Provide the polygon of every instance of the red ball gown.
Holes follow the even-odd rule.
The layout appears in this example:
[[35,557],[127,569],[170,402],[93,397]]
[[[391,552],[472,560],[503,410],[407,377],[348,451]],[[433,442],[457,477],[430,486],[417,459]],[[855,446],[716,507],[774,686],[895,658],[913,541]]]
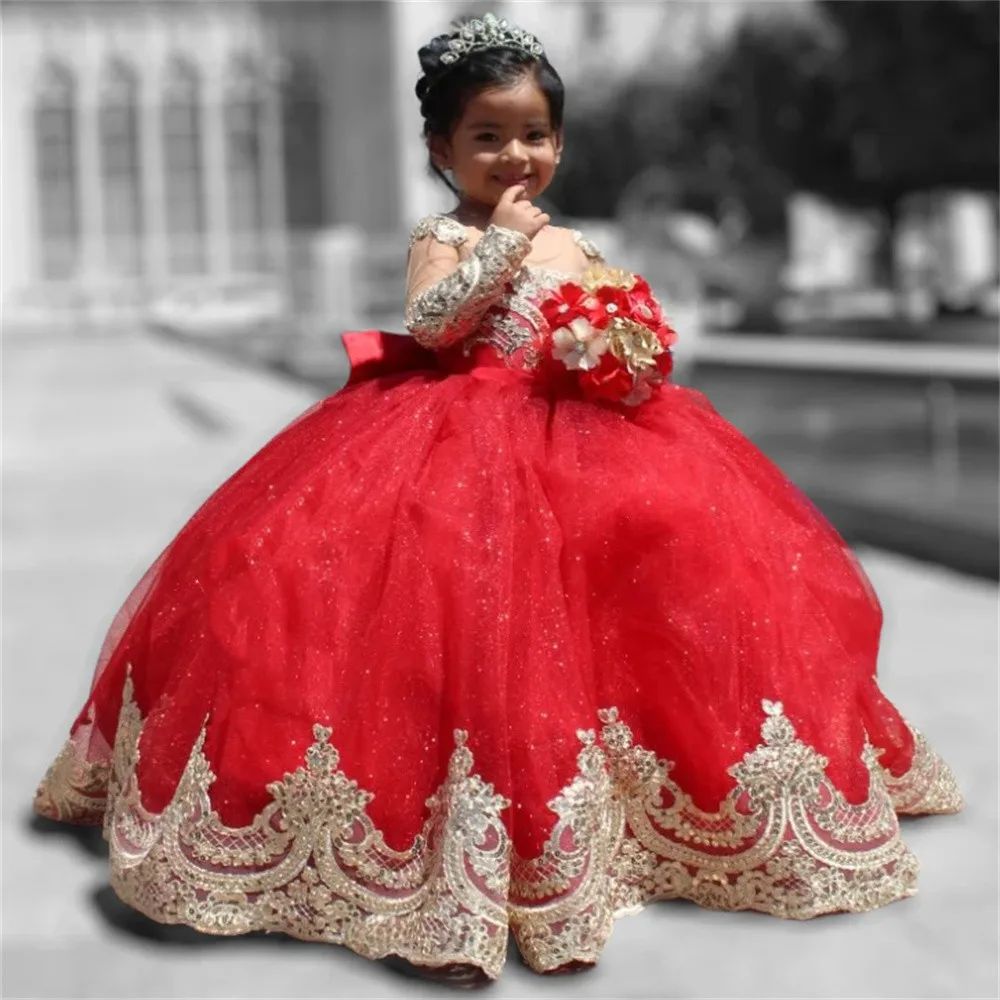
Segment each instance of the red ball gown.
[[[897,814],[955,812],[962,801],[951,771],[881,692],[875,677],[882,611],[851,549],[796,487],[697,392],[671,383],[639,407],[592,402],[536,361],[548,330],[539,306],[564,276],[524,264],[525,247],[488,234],[458,288],[440,288],[422,301],[424,338],[362,332],[344,336],[353,367],[349,384],[292,422],[211,495],[149,569],[113,622],[86,702],[37,793],[36,810],[59,821],[104,825],[113,888],[124,901],[158,921],[225,935],[263,930],[345,945],[370,958],[397,955],[422,966],[464,962],[499,976],[511,930],[527,963],[538,972],[597,959],[617,917],[656,899],[682,898],[719,910],[757,910],[787,918],[872,909],[914,893],[918,864],[900,839]],[[461,246],[454,220],[437,218],[414,235]]]

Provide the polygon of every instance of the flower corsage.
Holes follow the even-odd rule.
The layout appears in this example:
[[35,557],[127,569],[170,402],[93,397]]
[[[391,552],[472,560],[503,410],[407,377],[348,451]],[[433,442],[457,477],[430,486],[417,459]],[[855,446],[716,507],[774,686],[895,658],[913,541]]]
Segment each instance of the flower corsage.
[[636,406],[652,397],[672,370],[671,348],[678,336],[665,320],[660,307],[644,279],[627,271],[599,267],[587,271],[579,282],[564,282],[539,305],[551,331],[548,346],[550,360],[578,373],[579,386],[586,397]]

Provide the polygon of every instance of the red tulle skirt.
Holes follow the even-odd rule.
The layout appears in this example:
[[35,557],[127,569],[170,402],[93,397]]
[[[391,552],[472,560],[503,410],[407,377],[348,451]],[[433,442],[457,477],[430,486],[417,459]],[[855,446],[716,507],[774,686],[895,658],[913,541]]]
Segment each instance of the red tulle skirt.
[[897,812],[954,812],[961,800],[950,771],[879,690],[875,677],[881,618],[877,597],[848,547],[805,497],[698,393],[673,385],[636,410],[587,402],[560,385],[482,360],[448,362],[392,335],[361,333],[345,337],[354,366],[351,382],[282,431],[206,501],[143,578],[110,629],[88,701],[38,793],[36,809],[56,819],[105,824],[114,886],[123,899],[154,918],[224,934],[266,929],[347,945],[372,958],[395,954],[420,964],[469,963],[497,976],[511,928],[528,963],[539,971],[596,960],[616,916],[657,898],[683,897],[717,909],[755,909],[788,917],[870,909],[914,892],[916,863],[899,838]]

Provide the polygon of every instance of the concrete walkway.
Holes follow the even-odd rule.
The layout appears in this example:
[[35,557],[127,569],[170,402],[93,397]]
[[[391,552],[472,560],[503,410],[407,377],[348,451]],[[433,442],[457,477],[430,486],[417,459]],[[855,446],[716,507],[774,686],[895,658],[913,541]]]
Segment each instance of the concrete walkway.
[[[409,997],[442,995],[439,988],[412,981],[340,949],[274,938],[215,939],[151,924],[118,904],[107,884],[102,841],[32,820],[30,804],[35,784],[59,746],[85,692],[104,629],[135,579],[215,485],[316,398],[315,391],[257,370],[238,369],[198,351],[136,337],[9,346],[3,357],[3,859],[3,997]],[[887,626],[882,669],[885,689],[954,765],[970,802],[963,816],[906,822],[905,836],[923,864],[920,896],[869,915],[832,917],[797,925],[754,915],[710,913],[685,904],[664,904],[620,922],[597,970],[582,976],[541,980],[511,960],[502,980],[486,992],[492,997],[997,997],[997,587],[871,550],[861,553],[886,606]]]

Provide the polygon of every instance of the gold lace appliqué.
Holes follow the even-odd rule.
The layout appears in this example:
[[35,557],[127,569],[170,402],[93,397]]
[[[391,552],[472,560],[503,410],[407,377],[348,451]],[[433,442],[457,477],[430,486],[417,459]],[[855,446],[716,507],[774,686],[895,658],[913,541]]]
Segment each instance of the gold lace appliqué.
[[595,243],[586,236],[580,230],[572,230],[574,241],[589,261],[594,262],[602,262],[604,258],[602,253]]
[[110,761],[103,759],[88,761],[86,753],[77,740],[70,739],[64,745],[48,770],[37,791],[34,806],[36,812],[53,820],[81,825],[97,825],[103,822],[106,807],[111,766]]
[[473,962],[495,977],[501,969],[507,950],[507,898],[510,845],[500,813],[509,803],[473,773],[465,732],[458,731],[446,781],[428,802],[429,816],[423,830],[406,853],[391,850],[364,810],[373,796],[343,775],[329,729],[317,725],[304,766],[267,787],[274,800],[248,827],[226,828],[212,808],[208,792],[215,778],[202,750],[204,733],[195,745],[171,804],[157,816],[144,810],[135,776],[142,723],[128,683],[115,750],[114,775],[119,784],[106,813],[105,834],[110,844],[112,885],[123,900],[158,922],[186,924],[211,934],[238,934],[259,930],[284,932],[303,939],[343,944],[371,959],[396,954],[418,964]]
[[411,233],[409,241],[410,250],[418,241],[432,235],[440,243],[454,247],[460,247],[467,243],[469,238],[467,228],[456,219],[446,215],[437,214],[424,217],[418,222]]
[[[514,854],[501,813],[511,804],[476,774],[466,732],[457,730],[447,776],[430,800],[424,828],[407,851],[392,851],[366,812],[373,795],[345,775],[329,729],[317,726],[303,766],[267,787],[273,800],[247,827],[226,827],[209,799],[214,776],[199,737],[170,804],[158,815],[144,809],[136,776],[142,720],[128,679],[111,764],[100,771],[66,762],[83,751],[72,741],[42,784],[35,808],[52,817],[93,821],[101,795],[94,783],[106,779],[105,835],[110,843],[111,883],[123,900],[154,919],[222,935],[275,930],[305,939],[341,943],[372,959],[394,954],[424,966],[470,962],[496,978],[504,962],[509,926],[531,968],[544,972],[573,961],[596,961],[617,917],[656,899],[683,898],[714,909],[751,909],[793,918],[873,908],[914,893],[917,864],[900,840],[895,811],[873,751],[865,750],[871,781],[868,802],[850,805],[825,775],[826,759],[798,739],[780,704],[766,702],[761,744],[730,770],[737,785],[717,812],[700,811],[670,777],[671,765],[633,742],[632,734],[613,708],[599,713],[602,729],[581,731],[577,775],[550,804],[556,821],[540,857],[524,859]],[[84,808],[71,805],[83,793]]]
[[701,812],[669,777],[671,765],[632,743],[632,734],[613,709],[600,713],[603,730],[580,732],[579,777],[550,804],[559,818],[541,858],[529,861],[516,860],[511,889],[522,895],[522,904],[511,911],[519,945],[532,966],[545,970],[572,960],[596,961],[616,917],[656,900],[683,898],[716,910],[756,910],[782,917],[804,919],[831,912],[869,910],[914,893],[918,864],[899,839],[896,817],[871,752],[865,756],[872,777],[869,801],[857,806],[847,803],[825,776],[826,760],[797,738],[779,703],[764,702],[763,743],[730,771],[738,784],[717,813]]
[[909,725],[915,744],[914,755],[909,769],[900,777],[895,777],[883,769],[883,778],[898,814],[907,815],[952,814],[963,809],[963,797],[952,770],[933,749],[919,730]]
[[[421,345],[433,349],[445,348],[462,340],[479,325],[487,311],[502,299],[507,285],[530,250],[532,242],[522,233],[491,224],[469,255],[448,275],[406,301],[405,323],[408,330]],[[458,234],[445,218],[436,218],[426,225],[418,223],[413,240],[428,235],[457,247]],[[466,240],[463,227],[462,244]]]
[[[516,239],[517,235],[491,226],[472,252],[453,273],[407,303],[406,326],[420,343],[433,349],[447,348],[461,341],[463,353],[468,357],[477,345],[490,345],[510,367],[536,368],[541,359],[541,342],[547,327],[537,305],[545,290],[580,276],[522,264],[531,242]],[[461,247],[470,241],[466,228],[451,216],[433,215],[421,220],[411,234],[410,246],[429,236],[450,246]],[[572,230],[573,239],[589,262],[603,261],[599,249],[578,230]]]
[[524,266],[509,284],[502,302],[488,312],[477,329],[463,341],[463,352],[468,357],[477,345],[491,345],[510,367],[534,368],[540,363],[542,339],[545,335],[547,324],[537,305],[546,290],[568,279],[558,272]]
[[[509,283],[502,301],[487,313],[478,327],[463,342],[464,353],[468,356],[477,345],[487,344],[495,349],[509,367],[536,368],[542,359],[542,342],[547,333],[547,324],[537,305],[546,292],[567,281],[580,281],[580,275],[547,268],[524,265]],[[602,253],[593,242],[576,229],[571,233],[575,242],[589,262],[596,264],[603,261]]]

